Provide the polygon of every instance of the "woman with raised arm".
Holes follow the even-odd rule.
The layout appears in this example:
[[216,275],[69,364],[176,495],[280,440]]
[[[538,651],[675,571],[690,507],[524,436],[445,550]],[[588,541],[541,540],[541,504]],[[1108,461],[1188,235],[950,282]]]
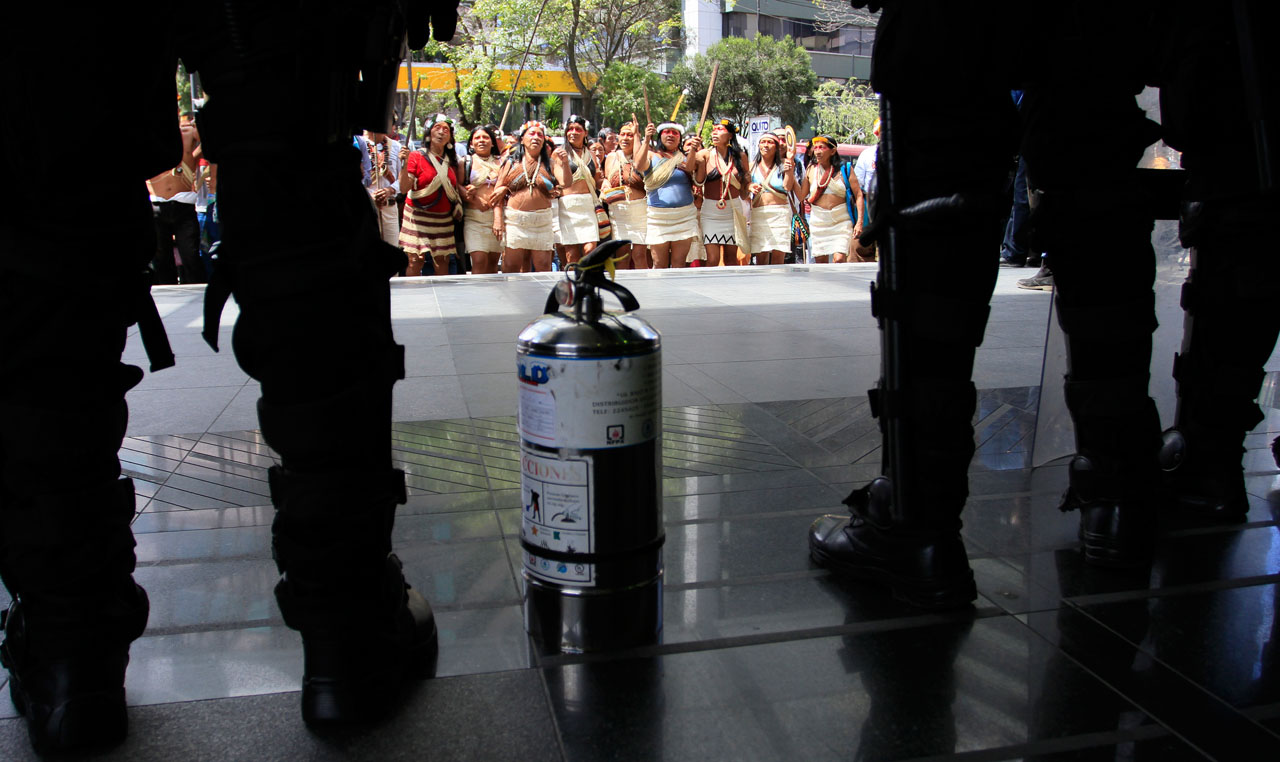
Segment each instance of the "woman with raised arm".
[[462,175],[465,185],[460,189],[464,204],[464,243],[472,261],[472,273],[477,274],[496,274],[503,244],[494,236],[494,192],[500,167],[495,147],[497,143],[497,128],[493,125],[485,125],[474,128],[467,145],[469,155],[464,163]]
[[737,126],[729,119],[720,119],[712,128],[710,146],[698,152],[698,164],[694,181],[703,187],[703,201],[700,213],[703,243],[707,254],[706,266],[716,266],[723,264],[747,264],[749,258],[744,253],[748,247],[746,218],[741,205],[741,197],[748,183],[741,149],[736,144]]
[[793,151],[786,149],[773,133],[764,133],[760,138],[752,172],[749,188],[752,198],[752,208],[750,224],[750,251],[757,265],[782,264],[791,244],[791,203],[789,194],[798,189],[795,176]]
[[861,221],[854,222],[853,216],[860,216],[862,205],[860,188],[855,177],[847,171],[843,171],[836,144],[828,136],[815,136],[809,143],[808,152],[813,158],[808,162],[800,194],[811,206],[809,225],[811,253],[815,262],[826,263],[831,259],[836,263],[848,261],[853,237],[861,234]]
[[[646,240],[653,255],[655,268],[684,267],[693,239],[698,235],[697,212],[693,203],[692,177],[697,164],[696,153],[701,141],[696,138],[688,142],[682,154],[681,147],[682,129],[677,123],[666,122],[656,127],[652,122],[646,126],[645,138],[635,150],[634,169],[642,174],[647,195],[648,217]],[[652,143],[656,135],[658,142]]]
[[607,156],[605,167],[606,178],[604,195],[609,198],[609,210],[613,225],[613,240],[631,240],[629,251],[621,251],[619,255],[628,255],[631,269],[649,269],[651,265],[647,245],[648,204],[643,175],[636,168],[634,159],[638,141],[636,136],[640,126],[633,122],[628,122],[622,126],[618,134],[619,148]]
[[427,145],[409,154],[401,169],[399,187],[407,191],[407,199],[398,243],[409,258],[405,276],[417,276],[422,273],[427,255],[432,258],[434,274],[448,275],[449,257],[457,252],[454,222],[462,217],[461,195],[458,186],[459,170],[457,166],[452,123],[445,115],[438,115],[429,132]]
[[494,235],[504,241],[503,272],[551,271],[554,242],[552,225],[553,201],[560,195],[551,148],[543,124],[532,120],[523,126],[518,135],[518,143],[508,154],[501,167],[494,193]]
[[597,189],[602,178],[603,169],[586,147],[589,122],[581,116],[571,115],[565,126],[565,144],[553,152],[556,163],[556,178],[562,189],[562,194],[556,205],[557,209],[561,243],[564,247],[565,260],[568,265],[577,262],[585,252],[594,248],[599,240],[599,223],[596,213]]

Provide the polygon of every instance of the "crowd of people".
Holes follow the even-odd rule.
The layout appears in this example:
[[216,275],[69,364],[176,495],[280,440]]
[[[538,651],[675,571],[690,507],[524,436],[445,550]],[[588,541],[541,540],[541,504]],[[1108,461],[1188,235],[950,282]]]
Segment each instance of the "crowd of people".
[[581,116],[570,116],[559,146],[542,122],[528,121],[513,135],[503,135],[494,124],[474,128],[463,147],[456,144],[453,122],[441,114],[433,121],[421,146],[411,149],[394,135],[367,132],[353,140],[362,155],[363,182],[380,214],[383,240],[405,251],[409,263],[403,275],[550,271],[574,263],[603,240],[630,240],[618,267],[636,269],[784,263],[796,251],[805,251],[803,261],[818,263],[856,261],[860,249],[856,241],[869,214],[859,177],[840,157],[835,141],[823,135],[810,140],[803,161],[781,130],[762,135],[754,156],[749,156],[731,120],[715,122],[707,145],[674,122],[606,128],[591,137],[591,124]]
[[[713,124],[709,146],[674,122],[604,128],[591,138],[587,119],[570,116],[559,145],[540,121],[526,122],[515,134],[503,135],[494,124],[474,128],[463,146],[456,143],[453,122],[437,115],[421,144],[413,149],[395,133],[365,132],[352,138],[361,158],[362,181],[376,210],[382,239],[408,256],[404,276],[547,271],[574,263],[603,240],[629,240],[620,269],[639,269],[812,262],[874,261],[874,251],[855,240],[870,217],[875,150],[864,151],[856,170],[840,156],[836,143],[824,135],[813,138],[800,156],[783,129],[763,134],[752,156],[731,120]],[[185,157],[180,165],[148,181],[158,238],[153,267],[156,284],[202,284],[211,276],[211,256],[217,242],[216,167],[203,159],[196,124],[186,115],[181,120]]]

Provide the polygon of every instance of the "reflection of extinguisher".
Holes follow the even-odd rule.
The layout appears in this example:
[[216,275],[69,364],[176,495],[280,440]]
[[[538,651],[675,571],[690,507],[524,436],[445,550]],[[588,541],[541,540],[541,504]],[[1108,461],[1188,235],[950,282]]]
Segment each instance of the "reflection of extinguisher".
[[[661,518],[660,463],[661,441],[661,369],[659,333],[645,321],[629,312],[640,308],[632,293],[609,277],[615,253],[630,241],[612,241],[602,244],[568,269],[549,297],[544,314],[518,334],[517,353],[523,492],[539,491],[549,503],[545,525],[525,511],[522,528],[525,628],[549,650],[577,652],[625,647],[655,642],[661,629],[662,546],[665,538]],[[608,313],[603,310],[603,292],[610,292],[622,303],[623,313]]]

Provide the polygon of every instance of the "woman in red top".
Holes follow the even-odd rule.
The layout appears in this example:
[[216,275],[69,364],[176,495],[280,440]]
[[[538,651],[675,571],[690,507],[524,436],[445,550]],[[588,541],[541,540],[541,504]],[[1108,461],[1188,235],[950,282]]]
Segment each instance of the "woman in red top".
[[456,252],[454,221],[462,216],[461,199],[457,184],[459,173],[457,168],[452,125],[442,114],[431,127],[427,147],[411,153],[401,167],[400,186],[408,194],[399,240],[400,246],[408,256],[407,276],[420,276],[427,255],[432,256],[435,274],[448,274],[448,258]]

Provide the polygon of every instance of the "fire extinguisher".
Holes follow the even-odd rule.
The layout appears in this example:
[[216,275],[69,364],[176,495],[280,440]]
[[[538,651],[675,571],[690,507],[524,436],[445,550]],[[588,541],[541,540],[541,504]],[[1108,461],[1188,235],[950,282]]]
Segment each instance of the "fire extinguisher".
[[[605,242],[568,269],[547,300],[545,313],[522,330],[517,341],[522,512],[521,537],[525,627],[545,650],[571,652],[607,650],[657,642],[661,630],[662,548],[665,537],[661,513],[661,364],[659,332],[631,312],[640,307],[632,292],[609,278],[613,254],[630,241]],[[622,313],[606,312],[602,301],[606,291],[621,301]]]

